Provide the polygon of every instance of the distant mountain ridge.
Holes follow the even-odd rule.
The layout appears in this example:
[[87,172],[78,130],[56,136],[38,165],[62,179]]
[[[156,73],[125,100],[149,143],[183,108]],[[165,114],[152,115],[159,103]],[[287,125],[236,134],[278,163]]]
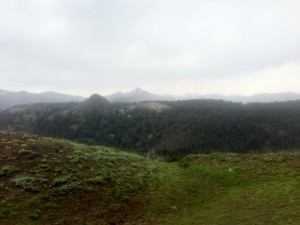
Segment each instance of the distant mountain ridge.
[[[148,92],[138,87],[130,92],[118,92],[103,97],[102,102],[106,104],[104,98],[111,103],[130,103],[148,101],[175,101],[179,100],[200,99],[208,99],[223,100],[227,101],[247,103],[256,102],[262,103],[273,102],[280,102],[298,100],[300,99],[300,94],[295,92],[271,93],[263,93],[250,96],[236,95],[230,95],[228,96],[220,94],[208,94],[204,95],[198,94],[189,94],[177,96],[167,95],[160,95]],[[0,110],[2,110],[12,106],[25,104],[32,103],[40,103],[63,102],[82,102],[89,99],[84,97],[65,94],[54,92],[32,93],[24,91],[15,92],[11,91],[1,90],[0,88]]]
[[197,94],[191,95],[185,95],[177,97],[181,100],[192,99],[212,99],[229,101],[236,102],[249,103],[256,102],[260,103],[275,102],[280,102],[298,100],[300,99],[300,95],[299,93],[289,92],[284,92],[280,93],[264,93],[256,94],[251,96],[235,95],[230,95],[228,96],[219,94],[215,94],[201,95]]
[[147,101],[159,101],[157,100],[166,101],[186,100],[191,99],[210,99],[221,100],[246,103],[255,102],[267,103],[268,102],[285,101],[300,100],[300,94],[292,92],[274,93],[276,94],[268,93],[263,93],[250,96],[236,95],[230,95],[228,96],[220,94],[209,94],[205,95],[197,94],[189,94],[177,96],[165,95],[159,95],[148,92],[139,88],[137,88],[132,91],[123,93],[121,92],[117,92],[113,94],[105,96],[106,99],[111,102],[120,102],[127,103]]
[[161,100],[170,101],[175,99],[171,96],[165,95],[159,95],[151,93],[141,89],[141,88],[138,87],[136,88],[130,92],[124,92],[126,93],[121,92],[117,92],[113,94],[105,96],[106,99],[111,102],[133,102],[150,101],[154,101]]
[[70,95],[54,92],[32,93],[24,91],[14,92],[12,91],[0,90],[0,109],[5,109],[12,106],[16,105],[32,103],[40,103],[61,102],[80,102],[85,100],[86,98],[79,96]]

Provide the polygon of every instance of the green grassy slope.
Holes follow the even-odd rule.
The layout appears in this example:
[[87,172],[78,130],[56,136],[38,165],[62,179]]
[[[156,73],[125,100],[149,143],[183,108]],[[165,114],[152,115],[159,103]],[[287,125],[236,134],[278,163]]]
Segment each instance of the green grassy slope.
[[181,212],[166,214],[160,224],[223,224],[250,224],[254,225],[265,224],[299,224],[300,218],[300,156],[294,153],[255,155],[228,155],[195,156],[187,167],[187,169],[194,172],[198,177],[201,173],[211,183],[217,183],[208,193],[214,193],[205,201],[201,200],[202,195],[196,197],[194,202],[190,201]]
[[58,224],[125,224],[129,225],[139,224],[143,225],[158,224],[293,224],[299,224],[300,218],[300,153],[282,153],[258,155],[252,154],[226,154],[216,153],[208,155],[191,155],[176,163],[170,163],[155,161],[130,153],[104,147],[93,147],[79,144],[69,141],[15,133],[0,132],[0,224],[7,225],[17,224],[21,225]]

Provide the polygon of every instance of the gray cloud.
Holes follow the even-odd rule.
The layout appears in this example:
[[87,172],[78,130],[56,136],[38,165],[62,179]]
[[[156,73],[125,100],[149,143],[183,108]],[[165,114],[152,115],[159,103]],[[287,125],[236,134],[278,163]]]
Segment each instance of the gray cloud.
[[[21,1],[0,1],[0,81],[3,89],[34,89],[80,91],[89,94],[94,91],[106,91],[144,86],[157,91],[157,87],[163,88],[163,92],[168,92],[168,86],[172,91],[179,82],[188,83],[193,79],[201,85],[201,80],[205,80],[207,85],[212,85],[215,80],[223,81],[237,78],[241,80],[244,75],[249,81],[249,74],[265,71],[269,68],[279,68],[290,63],[300,64],[300,2],[296,0],[239,1],[235,0],[225,1],[167,0],[163,1],[119,0],[88,1],[76,0],[61,1],[57,0],[43,1],[33,0]],[[300,82],[294,75],[297,71],[293,71],[292,83]],[[265,92],[278,91],[268,85]],[[213,85],[212,88],[206,87],[206,91],[214,91]],[[291,90],[300,92],[300,88]],[[220,92],[229,88],[225,86]],[[282,79],[290,75],[284,74]],[[237,93],[239,89],[231,91]],[[294,70],[300,67],[294,66]],[[188,85],[185,90],[189,90]]]

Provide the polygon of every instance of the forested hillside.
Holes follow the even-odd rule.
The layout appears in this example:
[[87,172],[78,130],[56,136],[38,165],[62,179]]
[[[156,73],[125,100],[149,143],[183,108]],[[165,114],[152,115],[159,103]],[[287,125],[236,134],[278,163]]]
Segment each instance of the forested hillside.
[[39,104],[16,106],[0,113],[0,129],[31,132],[37,134],[70,139],[85,143],[98,145],[113,146],[153,156],[159,155],[177,157],[192,153],[205,153],[214,151],[231,152],[249,152],[253,151],[266,152],[300,147],[300,101],[244,104],[212,100],[193,100],[170,102],[145,102],[133,104],[110,104],[99,96],[98,100],[94,97],[92,102],[90,98],[82,103],[71,103]]

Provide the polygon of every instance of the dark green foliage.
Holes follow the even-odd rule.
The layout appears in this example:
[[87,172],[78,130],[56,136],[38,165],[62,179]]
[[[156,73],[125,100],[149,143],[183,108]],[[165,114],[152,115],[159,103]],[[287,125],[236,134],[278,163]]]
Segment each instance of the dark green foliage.
[[67,184],[72,178],[72,176],[68,175],[60,177],[59,177],[53,180],[53,186],[61,186]]
[[72,194],[77,191],[81,189],[82,189],[81,184],[81,182],[79,181],[75,181],[77,182],[65,183],[65,184],[60,186],[53,191],[52,194],[55,196],[61,196],[65,195]]
[[101,176],[95,176],[97,177],[90,178],[86,181],[92,184],[96,184],[94,185],[98,184],[102,184],[104,182],[104,178]]
[[37,185],[38,180],[36,178],[28,176],[19,176],[13,179],[12,178],[12,183],[17,187],[19,187],[27,191],[32,192],[38,192],[39,190],[38,186]]
[[208,153],[216,151],[223,152],[266,152],[300,147],[300,101],[244,104],[212,100],[190,100],[186,101],[166,102],[156,102],[165,106],[166,110],[158,111],[140,107],[144,103],[138,104],[107,104],[100,106],[89,105],[81,103],[39,104],[15,107],[0,113],[0,128],[5,129],[31,132],[43,135],[52,136],[70,139],[89,144],[96,145],[114,146],[147,155],[151,157],[168,156],[171,160],[175,160],[187,154]]
[[20,171],[20,169],[14,166],[6,165],[4,167],[3,165],[0,169],[0,176],[10,176],[14,173]]

